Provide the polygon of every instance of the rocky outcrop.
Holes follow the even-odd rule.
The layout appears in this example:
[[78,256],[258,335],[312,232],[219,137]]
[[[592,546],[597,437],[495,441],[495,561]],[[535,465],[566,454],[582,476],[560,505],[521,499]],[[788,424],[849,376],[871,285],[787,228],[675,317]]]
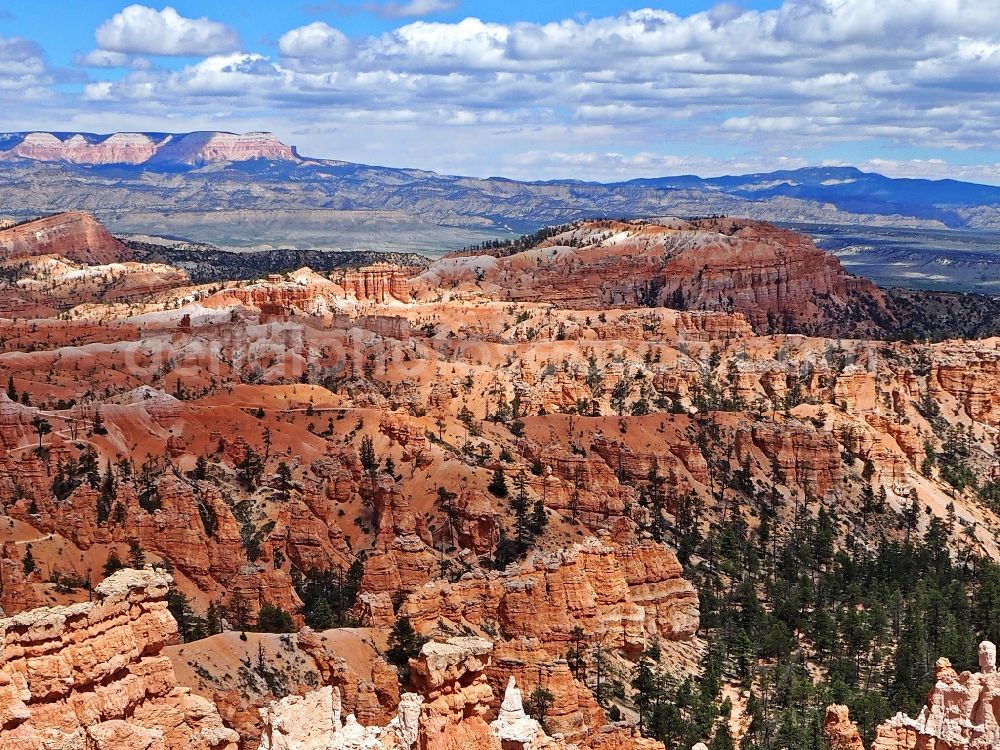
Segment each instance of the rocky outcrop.
[[162,139],[139,133],[115,133],[105,137],[86,136],[82,134],[73,134],[67,137],[62,137],[46,132],[19,133],[15,143],[0,153],[0,158],[18,158],[39,161],[61,161],[78,164],[100,164],[104,163],[137,164],[147,161],[155,152]]
[[842,478],[840,447],[833,434],[794,424],[771,425],[758,424],[736,431],[735,448],[737,461],[741,464],[751,459],[755,448],[761,455],[764,463],[782,483],[800,490],[809,498],[823,499],[831,489],[838,486]]
[[68,606],[31,610],[0,621],[0,747],[4,750],[49,750],[53,748],[86,748],[90,750],[119,750],[123,748],[142,748],[146,750],[234,750],[238,735],[224,726],[214,705],[177,686],[172,664],[158,652],[177,636],[177,627],[167,608],[166,596],[170,578],[149,569],[120,571],[94,588],[94,601]]
[[[757,332],[824,331],[851,330],[857,326],[862,330],[875,331],[888,316],[882,294],[870,281],[849,275],[834,256],[820,250],[805,236],[762,223],[727,220],[695,221],[696,235],[690,239],[689,245],[678,250],[667,260],[662,280],[663,290],[657,298],[667,303],[676,300],[688,308],[737,310],[743,313]],[[849,317],[860,317],[861,321],[852,321]]]
[[499,257],[449,257],[435,263],[421,277],[422,282],[441,286],[489,282],[510,300],[549,301],[573,309],[662,306],[678,309],[742,314],[758,333],[781,332],[879,332],[891,319],[883,295],[870,281],[849,275],[834,256],[818,249],[808,237],[761,222],[729,219],[707,219],[687,222],[678,220],[659,222],[586,221],[575,225],[528,250],[504,256],[504,249],[495,252]]
[[993,643],[986,641],[980,644],[979,655],[980,672],[957,674],[947,659],[939,659],[936,664],[936,682],[921,713],[914,719],[900,713],[878,727],[872,750],[923,750],[928,747],[937,750],[985,750],[1000,747],[1000,674],[997,670],[997,649]]
[[332,279],[348,293],[353,295],[360,301],[365,301],[383,303],[394,300],[399,301],[409,301],[409,291],[406,277],[400,268],[386,263],[377,263],[370,266],[365,266],[355,270],[344,271],[333,275]]
[[497,718],[490,725],[490,729],[500,740],[504,746],[513,745],[529,750],[533,750],[544,743],[545,734],[539,722],[525,714],[521,692],[517,687],[515,679],[511,677],[508,682]]
[[411,334],[411,327],[408,319],[402,316],[388,315],[352,315],[344,313],[337,313],[332,316],[331,323],[332,328],[342,330],[348,330],[356,328],[372,332],[382,337],[395,339],[401,341],[408,341]]
[[827,709],[823,730],[825,738],[829,744],[830,750],[864,750],[864,748],[857,725],[850,719],[848,707],[843,705],[831,705]]
[[935,353],[928,382],[931,395],[938,397],[945,394],[953,398],[970,418],[996,425],[1000,418],[1000,354],[997,350],[998,339],[992,339],[981,342],[949,342],[940,346]]
[[[957,674],[946,657],[939,659],[935,666],[936,681],[920,714],[915,719],[900,713],[878,726],[871,750],[993,750],[1000,746],[1000,674],[997,670],[997,648],[992,642],[983,641],[979,649],[980,672]],[[864,750],[855,723],[850,720],[846,706],[830,706],[827,711],[824,733],[833,750]]]
[[364,724],[369,725],[385,723],[400,700],[399,679],[396,669],[388,664],[382,656],[374,655],[370,660],[370,673],[362,675],[357,672],[340,653],[340,649],[329,642],[329,634],[317,633],[305,627],[297,635],[297,642],[300,650],[314,660],[322,683],[334,686],[339,690],[344,706]]
[[[571,750],[576,747],[557,731],[550,736],[541,723],[527,714],[517,679],[512,674],[505,679],[501,691],[494,691],[485,675],[491,667],[493,643],[481,638],[459,637],[425,644],[419,656],[409,662],[418,692],[403,694],[393,719],[384,725],[362,726],[351,713],[342,721],[343,710],[338,689],[326,687],[299,697],[288,697],[260,711],[265,727],[259,750],[522,750]],[[581,746],[602,750],[662,750],[662,744],[635,737],[627,727],[606,725],[595,728],[582,738]]]
[[240,134],[216,131],[168,135],[158,146],[155,154],[148,160],[150,164],[182,164],[192,166],[263,159],[273,161],[300,161],[294,149],[278,140],[273,134],[265,132],[251,132]]
[[690,638],[698,628],[698,601],[694,587],[681,576],[681,568],[671,552],[651,544],[634,547],[612,547],[594,539],[553,554],[537,553],[501,574],[468,574],[456,583],[437,580],[418,589],[405,600],[400,610],[418,629],[434,627],[441,618],[454,624],[537,639],[555,653],[565,653],[573,637],[573,630],[580,626],[589,638],[605,638],[609,647],[635,651],[643,649],[651,635],[679,640]]
[[[245,286],[231,287],[217,294],[217,298],[224,303],[231,299],[237,299],[241,304],[259,309],[264,316],[277,317],[297,314],[322,315],[332,308],[332,300],[341,292],[334,284],[307,269],[300,269],[292,280],[277,276]],[[213,304],[211,297],[207,304]]]
[[404,733],[400,731],[397,736],[382,738],[383,728],[376,726],[367,727],[359,724],[354,714],[350,713],[341,721],[341,704],[339,690],[330,686],[326,686],[301,696],[288,696],[260,710],[264,728],[258,750],[372,750],[383,747],[395,747]]
[[515,681],[525,695],[530,695],[538,688],[549,691],[553,697],[544,717],[547,731],[561,735],[571,742],[579,742],[591,735],[595,729],[606,725],[607,717],[588,688],[575,678],[566,659],[551,654],[538,639],[522,638],[496,642],[492,662],[486,671],[495,695],[501,695],[511,680]]
[[0,260],[28,258],[44,255],[58,255],[76,262],[98,265],[130,260],[131,252],[90,215],[80,212],[66,212],[28,222],[0,231]]

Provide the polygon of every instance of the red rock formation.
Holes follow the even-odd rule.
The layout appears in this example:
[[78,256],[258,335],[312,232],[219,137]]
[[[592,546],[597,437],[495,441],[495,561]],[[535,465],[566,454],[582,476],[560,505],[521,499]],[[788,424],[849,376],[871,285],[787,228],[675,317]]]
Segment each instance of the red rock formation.
[[91,264],[106,264],[131,259],[131,252],[90,215],[79,212],[67,212],[32,221],[0,231],[0,260],[6,260],[44,255],[59,255],[76,262]]
[[[835,257],[816,248],[812,240],[800,234],[762,223],[707,220],[695,224],[696,230],[709,234],[697,237],[690,248],[684,248],[670,257],[664,270],[662,300],[669,302],[673,296],[682,296],[686,307],[715,309],[719,304],[742,312],[757,331],[805,331],[842,326],[832,315],[864,295],[875,308],[885,311],[883,296],[870,281],[849,275]],[[871,321],[871,331],[878,326]]]
[[577,742],[589,736],[593,730],[606,724],[607,718],[589,690],[575,679],[566,660],[552,656],[537,639],[517,638],[496,644],[491,665],[487,669],[487,676],[496,696],[500,696],[512,677],[525,695],[529,695],[538,687],[551,691],[554,698],[546,713],[546,725],[551,732],[563,735],[568,741]]
[[[486,639],[465,637],[424,644],[420,655],[409,663],[418,693],[403,694],[395,717],[385,726],[361,726],[352,713],[342,720],[343,705],[338,689],[329,687],[279,701],[260,711],[264,727],[259,750],[395,750],[570,750],[575,747],[559,734],[550,737],[540,723],[527,715],[516,678],[512,674],[501,689],[494,692],[486,676],[492,671],[493,644]],[[592,727],[581,739],[593,750],[662,750],[662,744],[634,737],[630,730],[617,726]],[[603,716],[598,708],[594,718],[602,722]],[[570,712],[569,700],[560,695]]]
[[467,576],[455,584],[437,580],[408,595],[400,610],[418,629],[435,627],[441,617],[457,626],[468,625],[486,632],[502,632],[511,637],[524,636],[539,639],[552,653],[564,653],[570,645],[575,627],[582,627],[590,638],[605,638],[608,647],[634,651],[644,648],[650,635],[680,640],[692,637],[698,626],[698,602],[694,588],[681,575],[681,569],[671,552],[651,545],[617,548],[592,540],[552,555],[537,554],[502,574]]
[[339,272],[332,276],[334,282],[340,285],[348,294],[352,294],[359,300],[383,303],[391,300],[409,301],[409,294],[406,276],[399,267],[385,263],[377,263],[359,269]]
[[149,159],[150,163],[178,163],[196,166],[208,164],[264,159],[275,161],[300,161],[294,149],[282,143],[272,134],[265,132],[251,132],[242,134],[214,131],[170,135],[159,144],[156,153]]
[[948,342],[940,346],[933,359],[928,384],[931,395],[939,397],[944,393],[953,397],[970,418],[992,424],[1000,423],[1000,353],[997,349],[997,339],[986,342]]
[[7,614],[42,606],[42,598],[37,595],[29,579],[25,576],[23,567],[17,559],[21,555],[14,544],[4,544],[0,550],[0,601],[0,618]]
[[[883,294],[869,281],[848,275],[835,257],[816,248],[808,237],[761,222],[726,219],[708,219],[691,222],[674,221],[667,224],[643,222],[590,221],[581,223],[527,251],[480,262],[473,258],[451,256],[433,264],[418,283],[444,287],[454,283],[469,282],[478,275],[498,287],[509,300],[547,301],[576,309],[595,309],[621,306],[638,307],[666,305],[674,308],[742,313],[757,332],[796,331],[880,331],[879,317],[887,315]],[[847,314],[847,307],[861,301],[874,312],[862,313],[861,320]]]
[[78,133],[64,139],[47,132],[25,133],[20,142],[0,155],[7,158],[13,157],[41,161],[62,161],[80,164],[98,164],[109,163],[137,164],[147,161],[156,151],[157,143],[149,136],[137,133],[116,133],[96,142]]
[[173,666],[159,651],[177,636],[177,627],[165,604],[169,577],[150,571],[122,570],[96,587],[94,601],[70,606],[32,610],[0,621],[0,750],[48,750],[55,747],[84,747],[102,750],[127,748],[211,750],[234,750],[237,734],[223,726],[215,706],[177,686]]
[[[302,695],[322,686],[334,686],[339,692],[343,709],[352,713],[365,725],[376,726],[384,724],[394,716],[400,698],[397,672],[376,651],[365,632],[349,629],[318,632],[305,628],[295,634],[277,634],[225,632],[199,641],[169,647],[164,652],[172,661],[179,682],[196,694],[216,704],[225,723],[240,733],[242,748],[256,748],[262,733],[261,709],[286,694]],[[261,657],[266,667],[259,669]]]
[[[914,719],[900,713],[878,726],[871,750],[993,750],[1000,746],[1000,674],[996,667],[997,650],[993,643],[986,641],[980,644],[979,654],[980,672],[957,674],[948,659],[940,658],[935,665],[936,681],[920,714]],[[846,706],[829,706],[823,731],[833,750],[864,750],[855,723],[851,721]]]
[[990,642],[982,642],[979,652],[980,672],[957,674],[947,659],[939,659],[936,665],[936,682],[919,717],[912,719],[900,713],[877,728],[872,750],[921,750],[925,748],[937,750],[986,750],[1000,747],[1000,674],[997,670],[997,647]]
[[830,750],[864,750],[864,748],[857,725],[850,719],[848,707],[841,705],[831,705],[827,709],[824,725],[824,736],[829,744]]
[[370,674],[362,675],[352,668],[343,655],[338,653],[340,649],[330,636],[336,632],[317,633],[306,627],[297,634],[298,647],[315,662],[323,683],[337,687],[340,692],[344,707],[356,715],[361,722],[367,725],[382,724],[389,720],[399,702],[399,679],[396,669],[388,664],[380,655],[373,655],[370,661]]
[[205,302],[209,306],[235,299],[247,306],[260,309],[262,314],[272,317],[284,316],[296,313],[315,314],[323,314],[328,310],[333,300],[339,293],[337,287],[322,277],[303,269],[295,280],[286,280],[279,276],[245,286],[229,287]]
[[741,464],[751,459],[754,448],[762,454],[766,466],[770,467],[783,484],[798,488],[809,498],[823,499],[829,490],[837,486],[842,478],[840,447],[833,434],[789,423],[780,425],[757,424],[737,431],[735,445],[736,459]]

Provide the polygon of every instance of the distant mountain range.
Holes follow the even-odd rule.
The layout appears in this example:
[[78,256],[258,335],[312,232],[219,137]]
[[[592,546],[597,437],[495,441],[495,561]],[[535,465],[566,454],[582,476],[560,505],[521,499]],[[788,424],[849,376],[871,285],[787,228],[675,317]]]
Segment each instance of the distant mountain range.
[[141,165],[145,168],[155,169],[166,166],[197,167],[213,164],[261,159],[292,162],[301,161],[294,149],[282,143],[271,134],[259,132],[242,134],[214,131],[206,131],[180,134],[162,133],[124,133],[102,134],[34,131],[0,134],[0,160],[20,160],[87,165]]
[[853,167],[813,167],[799,169],[735,176],[704,178],[692,175],[633,180],[626,184],[669,190],[695,189],[716,191],[754,201],[783,197],[806,201],[832,204],[841,211],[857,214],[893,215],[938,221],[949,227],[963,227],[969,224],[971,207],[1000,207],[1000,187],[947,179],[937,180],[887,177],[877,173],[867,173]]
[[0,134],[0,212],[16,218],[63,210],[90,210],[117,233],[151,233],[224,245],[346,249],[383,249],[439,253],[489,238],[533,231],[539,227],[581,218],[724,214],[784,222],[934,229],[1000,230],[1000,187],[945,180],[894,179],[848,167],[827,167],[710,178],[687,175],[604,183],[563,180],[527,182],[495,177],[485,179],[309,158],[267,133],[118,133],[110,134],[25,132]]

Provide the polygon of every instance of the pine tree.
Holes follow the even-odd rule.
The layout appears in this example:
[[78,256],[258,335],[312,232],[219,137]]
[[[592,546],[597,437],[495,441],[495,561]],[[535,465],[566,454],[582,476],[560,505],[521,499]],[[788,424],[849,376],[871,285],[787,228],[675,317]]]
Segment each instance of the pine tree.
[[52,432],[52,427],[49,421],[36,414],[31,421],[32,426],[38,435],[39,442],[38,447],[42,449],[42,440],[44,436]]
[[275,633],[289,633],[294,631],[294,623],[290,614],[277,605],[266,602],[260,607],[257,618],[256,628],[258,632]]
[[488,485],[487,488],[490,493],[499,498],[504,498],[508,496],[509,491],[503,469],[498,467],[494,472],[491,481]]
[[252,492],[258,487],[263,476],[265,466],[261,458],[250,446],[246,446],[243,458],[239,463],[237,472],[239,479],[246,488]]
[[548,523],[546,508],[540,496],[534,503],[530,523],[530,529],[533,534],[537,535],[543,533]]
[[106,579],[119,570],[123,569],[125,567],[118,555],[116,550],[112,548],[109,553],[103,568],[103,574]]
[[178,630],[184,642],[189,642],[203,638],[208,634],[208,628],[206,620],[198,615],[193,609],[187,596],[172,588],[168,591],[167,598],[168,608],[178,625]]
[[225,616],[225,608],[219,603],[213,600],[208,605],[206,616],[206,628],[208,636],[219,634],[224,631],[222,622]]
[[140,569],[144,568],[146,563],[145,554],[138,539],[134,539],[129,541],[129,562],[131,567],[135,569]]
[[196,461],[193,477],[196,481],[203,481],[207,478],[208,464],[207,460],[204,456],[199,455]]
[[417,634],[408,617],[402,616],[397,619],[390,633],[388,641],[389,648],[386,652],[386,657],[390,663],[396,666],[399,670],[401,681],[405,683],[409,678],[409,659],[416,657],[427,639]]
[[250,609],[249,604],[240,591],[236,591],[231,595],[228,610],[234,627],[238,630],[244,631],[248,629],[250,621]]
[[526,477],[522,471],[516,478],[516,487],[517,491],[511,502],[512,507],[515,515],[516,535],[516,544],[522,549],[526,542],[528,529],[528,517],[529,499],[526,487]]
[[32,545],[28,544],[26,547],[24,555],[22,559],[22,567],[25,576],[28,576],[37,571],[38,567],[33,554]]
[[97,502],[97,523],[101,525],[105,524],[111,515],[111,511],[117,495],[115,485],[114,476],[110,464],[108,460],[106,467]]
[[533,690],[525,704],[525,709],[529,716],[538,721],[544,731],[548,732],[548,727],[546,721],[547,712],[551,707],[554,701],[554,694],[540,685]]

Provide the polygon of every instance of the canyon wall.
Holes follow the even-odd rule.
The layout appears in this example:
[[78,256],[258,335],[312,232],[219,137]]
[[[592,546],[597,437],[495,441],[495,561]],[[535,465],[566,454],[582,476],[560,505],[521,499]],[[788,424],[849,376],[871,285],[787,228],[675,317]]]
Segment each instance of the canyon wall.
[[1,750],[122,750],[127,747],[148,750],[234,750],[238,735],[224,726],[214,705],[178,686],[170,660],[160,654],[161,649],[177,637],[177,627],[166,606],[169,577],[148,569],[120,571],[95,587],[93,602],[31,610],[0,620],[0,744]]
[[653,543],[618,548],[593,539],[552,554],[537,553],[501,574],[468,575],[455,583],[439,580],[427,583],[405,599],[399,611],[419,629],[433,627],[440,619],[507,635],[537,639],[554,653],[564,653],[574,639],[574,628],[582,628],[589,638],[606,639],[607,646],[633,652],[643,650],[652,636],[678,640],[690,639],[698,629],[698,599],[694,588],[682,575],[682,570],[673,553]]
[[91,264],[106,264],[130,259],[131,252],[90,215],[82,212],[66,212],[28,222],[0,231],[0,260],[27,258],[43,255],[59,255],[76,262]]

